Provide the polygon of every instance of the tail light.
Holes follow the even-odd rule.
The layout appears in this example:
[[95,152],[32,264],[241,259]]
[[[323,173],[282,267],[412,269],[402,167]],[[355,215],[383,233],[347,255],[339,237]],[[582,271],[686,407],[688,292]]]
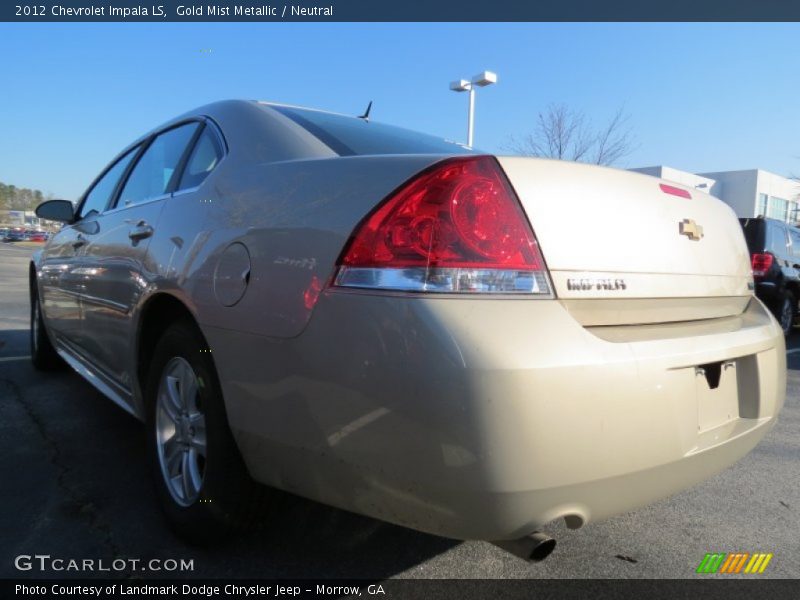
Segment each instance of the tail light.
[[508,181],[494,158],[480,156],[446,160],[424,171],[397,190],[376,208],[356,229],[340,259],[334,285],[346,287],[433,292],[502,293],[523,293],[551,297],[551,288],[546,268],[534,234]]
[[769,253],[759,253],[757,254],[753,254],[751,259],[752,265],[752,269],[754,277],[761,277],[765,276],[772,266],[775,257]]
[[690,192],[684,189],[669,185],[665,184],[660,184],[660,188],[662,192],[682,198],[691,199],[692,197]]

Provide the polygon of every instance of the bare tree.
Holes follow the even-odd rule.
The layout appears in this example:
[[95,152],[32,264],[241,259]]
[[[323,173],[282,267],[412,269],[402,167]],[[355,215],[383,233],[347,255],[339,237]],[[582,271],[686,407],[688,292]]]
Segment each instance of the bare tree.
[[563,104],[550,104],[544,113],[539,113],[535,131],[520,138],[511,137],[508,149],[525,156],[543,157],[605,165],[611,165],[630,153],[633,149],[634,142],[631,130],[628,124],[629,117],[621,107],[603,128],[595,129],[583,112],[574,110]]

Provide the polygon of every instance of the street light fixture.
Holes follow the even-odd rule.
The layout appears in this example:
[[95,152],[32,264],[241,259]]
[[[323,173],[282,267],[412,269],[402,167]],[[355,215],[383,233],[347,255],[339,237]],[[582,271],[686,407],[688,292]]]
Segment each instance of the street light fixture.
[[484,71],[474,76],[470,81],[462,79],[450,83],[450,90],[458,92],[469,91],[469,97],[468,125],[467,136],[467,146],[472,147],[473,143],[474,116],[475,94],[475,87],[485,87],[497,82],[497,77],[496,73],[489,71]]

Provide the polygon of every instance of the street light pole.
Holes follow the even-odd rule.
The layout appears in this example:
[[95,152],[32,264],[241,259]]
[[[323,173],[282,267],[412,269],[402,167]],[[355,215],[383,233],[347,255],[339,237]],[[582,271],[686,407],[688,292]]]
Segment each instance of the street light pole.
[[467,143],[469,147],[473,146],[474,118],[475,100],[475,89],[474,85],[470,85],[469,94],[468,124]]
[[493,84],[497,82],[497,75],[493,72],[489,71],[485,71],[474,76],[470,81],[462,79],[450,83],[450,91],[462,92],[469,91],[469,97],[468,122],[467,135],[467,146],[472,147],[474,135],[474,119],[476,86],[483,87]]

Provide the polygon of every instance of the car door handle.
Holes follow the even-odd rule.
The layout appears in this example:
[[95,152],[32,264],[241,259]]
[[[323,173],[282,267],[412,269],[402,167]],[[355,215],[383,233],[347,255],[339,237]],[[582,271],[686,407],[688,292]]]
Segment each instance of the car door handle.
[[138,241],[150,237],[154,232],[153,228],[148,224],[144,221],[139,221],[128,233],[129,238],[134,241]]
[[77,250],[78,249],[86,244],[88,240],[82,235],[78,234],[76,238],[72,243],[71,246],[72,244],[73,249]]

